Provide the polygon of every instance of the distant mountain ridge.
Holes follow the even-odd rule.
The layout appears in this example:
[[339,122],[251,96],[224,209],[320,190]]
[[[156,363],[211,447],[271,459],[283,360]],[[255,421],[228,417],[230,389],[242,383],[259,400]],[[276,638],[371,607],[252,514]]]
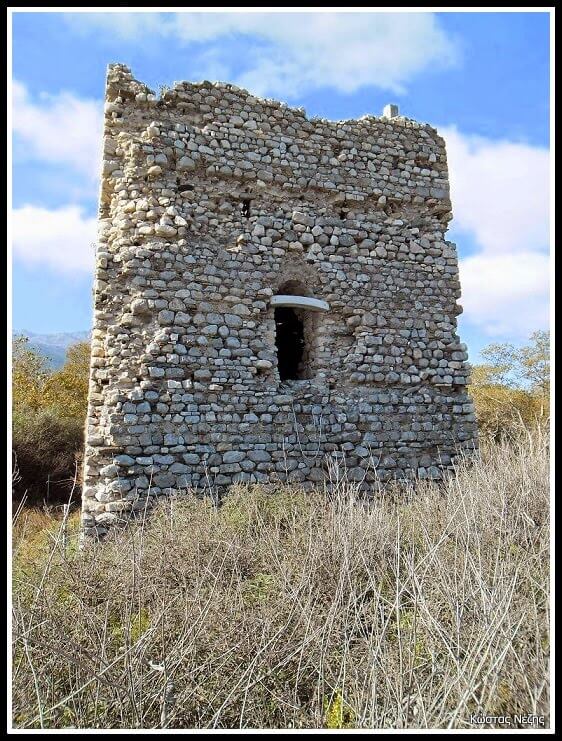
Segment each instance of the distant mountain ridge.
[[60,367],[64,364],[68,347],[79,342],[88,342],[91,337],[91,331],[86,330],[82,331],[62,333],[52,333],[44,334],[36,333],[25,330],[13,331],[13,335],[23,335],[29,339],[29,345],[47,357],[50,361],[50,365],[55,369]]

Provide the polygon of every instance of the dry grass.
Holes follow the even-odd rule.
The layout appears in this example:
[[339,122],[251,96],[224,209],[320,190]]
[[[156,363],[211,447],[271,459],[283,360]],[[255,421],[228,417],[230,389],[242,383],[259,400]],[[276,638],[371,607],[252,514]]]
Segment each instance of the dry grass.
[[76,550],[76,536],[68,532],[40,549],[34,562],[20,560],[22,538],[15,537],[13,621],[13,725],[22,728],[414,728],[468,728],[472,712],[493,715],[543,714],[548,719],[549,602],[548,440],[539,434],[485,449],[478,464],[461,463],[457,476],[441,486],[425,482],[412,491],[362,504],[352,486],[343,482],[336,492],[309,494],[288,487],[267,493],[257,487],[234,492],[220,509],[193,497],[171,500],[156,509],[144,526],[132,526],[102,546]]

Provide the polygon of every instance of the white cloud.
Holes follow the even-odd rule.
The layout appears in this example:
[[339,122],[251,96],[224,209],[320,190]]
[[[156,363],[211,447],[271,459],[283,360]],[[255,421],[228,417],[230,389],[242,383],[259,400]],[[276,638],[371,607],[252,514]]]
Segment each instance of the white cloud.
[[[203,77],[214,77],[217,68],[223,77],[244,87],[259,95],[269,94],[291,98],[310,90],[325,86],[348,94],[368,85],[398,93],[419,73],[429,67],[446,67],[456,62],[458,54],[456,44],[445,34],[434,14],[428,13],[220,13],[132,13],[101,13],[66,15],[67,19],[73,28],[83,31],[102,31],[130,41],[145,36],[175,37],[181,42],[192,46],[194,63]],[[253,37],[253,41],[246,42],[242,54],[238,45],[224,43],[242,37]],[[212,60],[208,58],[208,45],[211,41],[217,44]],[[198,47],[204,41],[207,47],[200,55]]]
[[450,175],[454,219],[451,225],[462,253],[462,239],[464,234],[478,247],[475,253],[460,260],[460,275],[466,320],[491,337],[506,335],[523,339],[533,330],[549,326],[549,153],[546,149],[525,144],[464,135],[454,128],[439,129],[446,141]]
[[85,216],[82,209],[76,206],[66,206],[51,210],[40,207],[26,205],[12,211],[13,256],[28,264],[44,265],[63,273],[89,272],[93,270],[95,255],[95,245],[97,238],[96,218]]
[[486,139],[482,137],[461,135],[455,128],[444,128],[439,131],[446,140],[455,228],[471,232],[481,247],[494,253],[546,248],[549,238],[549,150],[519,143]]
[[101,168],[101,157],[103,114],[103,105],[95,100],[82,99],[66,92],[55,95],[42,94],[33,101],[25,85],[16,81],[13,85],[13,129],[15,136],[15,151],[18,159],[33,159],[67,168],[89,182],[95,182]]
[[504,335],[520,338],[527,338],[533,330],[547,327],[549,319],[549,260],[548,255],[535,252],[520,252],[512,254],[500,254],[496,255],[483,253],[472,256],[460,261],[460,277],[463,295],[462,302],[467,319],[491,337],[498,337]]

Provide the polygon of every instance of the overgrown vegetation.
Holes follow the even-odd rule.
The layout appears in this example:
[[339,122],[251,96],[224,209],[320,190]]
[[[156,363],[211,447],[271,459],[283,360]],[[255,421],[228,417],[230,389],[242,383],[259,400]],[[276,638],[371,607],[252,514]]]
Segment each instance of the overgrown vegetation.
[[[45,503],[49,505],[67,501],[73,486],[83,444],[84,426],[86,412],[90,347],[88,343],[79,343],[69,348],[64,366],[54,372],[49,368],[48,359],[30,347],[26,337],[20,336],[13,340],[12,388],[12,444],[16,474],[14,478],[13,495],[19,501],[25,494],[28,504]],[[75,488],[77,495],[80,488]]]
[[344,482],[333,492],[306,493],[294,487],[267,492],[258,487],[236,489],[219,510],[209,501],[187,496],[162,502],[147,520],[114,535],[104,546],[78,551],[74,520],[48,527],[43,537],[30,542],[24,521],[16,522],[14,542],[13,691],[14,724],[20,728],[356,728],[471,727],[470,714],[512,715],[548,714],[549,603],[548,598],[549,527],[548,440],[540,428],[509,441],[485,442],[477,466],[461,461],[456,475],[441,485],[422,481],[416,489],[362,503],[353,485]]

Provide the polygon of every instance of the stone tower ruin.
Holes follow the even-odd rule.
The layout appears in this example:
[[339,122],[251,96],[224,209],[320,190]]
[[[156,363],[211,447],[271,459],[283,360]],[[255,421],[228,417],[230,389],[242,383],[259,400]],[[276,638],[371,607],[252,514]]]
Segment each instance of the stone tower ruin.
[[440,478],[459,452],[476,447],[476,422],[468,390],[467,352],[456,333],[460,291],[456,246],[445,239],[451,208],[444,141],[431,126],[399,116],[395,106],[387,106],[383,116],[336,122],[306,117],[303,110],[255,97],[232,84],[180,82],[157,97],[123,65],[112,64],[107,74],[102,175],[94,300],[94,318],[83,493],[84,533],[102,536],[110,525],[125,520],[159,496],[188,489],[223,491],[232,483],[289,481],[311,486],[330,477],[335,461],[348,478],[366,489],[378,478]]

